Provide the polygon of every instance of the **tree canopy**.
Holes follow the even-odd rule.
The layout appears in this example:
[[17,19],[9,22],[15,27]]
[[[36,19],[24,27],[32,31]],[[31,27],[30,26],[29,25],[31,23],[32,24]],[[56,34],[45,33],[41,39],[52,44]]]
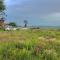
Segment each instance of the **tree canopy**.
[[17,26],[15,22],[10,22],[9,25],[15,27]]
[[4,0],[0,0],[0,12],[3,12],[5,9]]
[[5,10],[4,12],[5,9],[4,0],[0,0],[0,19],[3,18],[4,20],[5,16]]

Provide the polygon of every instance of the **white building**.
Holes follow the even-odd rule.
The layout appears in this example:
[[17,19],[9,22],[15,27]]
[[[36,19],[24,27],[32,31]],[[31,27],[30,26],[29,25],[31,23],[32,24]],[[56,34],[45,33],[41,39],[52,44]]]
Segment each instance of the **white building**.
[[5,30],[17,30],[19,28],[11,26],[7,24],[6,26],[5,24]]

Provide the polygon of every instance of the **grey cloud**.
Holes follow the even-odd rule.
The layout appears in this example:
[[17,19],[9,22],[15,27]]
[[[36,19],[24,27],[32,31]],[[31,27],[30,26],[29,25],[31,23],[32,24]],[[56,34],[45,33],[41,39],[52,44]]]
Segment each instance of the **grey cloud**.
[[[33,19],[37,20],[36,19],[40,20],[41,18],[40,17],[46,16],[52,13],[56,13],[60,12],[60,0],[21,0],[23,1],[19,0],[12,0],[14,1],[11,0],[12,4],[8,5],[7,8],[7,12],[8,16],[11,16],[12,14],[12,17],[17,17],[14,19],[19,19],[20,17],[21,20],[25,18],[28,18],[33,20]],[[14,4],[13,5],[13,3],[14,3]],[[48,18],[48,20],[49,20],[49,19]],[[46,23],[46,22],[45,21],[45,23]]]

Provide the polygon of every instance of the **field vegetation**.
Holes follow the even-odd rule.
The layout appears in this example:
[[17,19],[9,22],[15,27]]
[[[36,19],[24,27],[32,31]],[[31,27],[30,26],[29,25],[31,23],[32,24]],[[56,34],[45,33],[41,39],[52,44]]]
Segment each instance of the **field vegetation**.
[[23,30],[9,31],[0,31],[0,60],[60,60],[60,30],[54,29],[56,30],[50,29],[45,29],[47,30],[39,29],[29,29],[27,30]]

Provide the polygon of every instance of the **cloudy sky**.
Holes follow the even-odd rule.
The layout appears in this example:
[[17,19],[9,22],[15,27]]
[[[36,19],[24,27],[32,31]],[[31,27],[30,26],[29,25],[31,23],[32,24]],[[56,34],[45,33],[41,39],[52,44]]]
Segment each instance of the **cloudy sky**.
[[7,13],[7,20],[5,21],[9,22],[13,22],[13,21],[17,23],[19,25],[23,25],[23,20],[28,20],[29,25],[35,25],[38,26],[39,25],[46,26],[44,25],[49,26],[60,26],[60,0],[5,0],[5,2],[7,11],[6,15]]

